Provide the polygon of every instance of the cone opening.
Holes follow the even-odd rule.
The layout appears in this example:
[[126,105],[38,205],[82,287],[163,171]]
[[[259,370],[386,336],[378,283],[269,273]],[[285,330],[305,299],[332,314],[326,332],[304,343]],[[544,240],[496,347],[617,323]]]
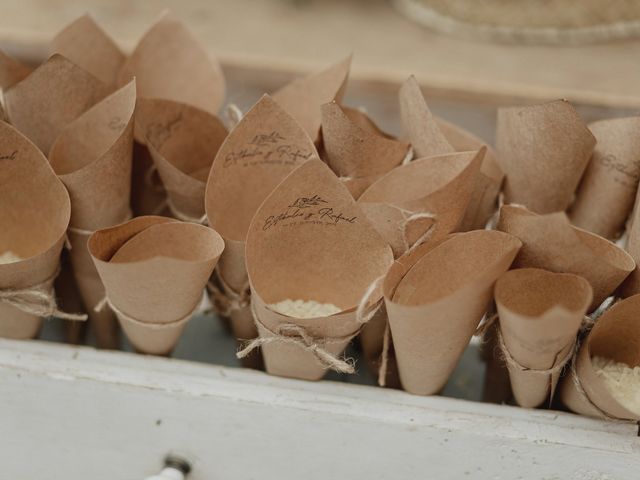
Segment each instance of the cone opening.
[[599,236],[576,227],[572,227],[582,242],[593,252],[594,256],[600,258],[618,270],[629,272],[633,271],[636,265],[634,259],[624,250],[618,247],[613,243]]
[[638,311],[640,311],[640,293],[617,303],[598,319],[588,338],[588,345],[590,357],[598,356],[620,362],[632,367],[640,366],[640,323],[638,323]]

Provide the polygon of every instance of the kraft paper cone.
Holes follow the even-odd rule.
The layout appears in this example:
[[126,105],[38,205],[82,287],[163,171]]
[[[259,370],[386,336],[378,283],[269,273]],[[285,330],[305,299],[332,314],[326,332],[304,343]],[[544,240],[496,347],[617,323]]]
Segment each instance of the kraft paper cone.
[[599,121],[588,125],[598,142],[585,172],[569,215],[574,225],[609,239],[614,239],[620,236],[624,229],[624,224],[632,209],[640,176],[640,116]]
[[51,168],[47,160],[33,143],[8,124],[0,121],[0,212],[0,253],[11,252],[24,260],[0,265],[0,337],[24,339],[33,338],[38,334],[42,323],[42,318],[15,307],[2,298],[8,290],[28,289],[49,282],[40,289],[44,292],[52,292],[52,284],[59,268],[60,256],[70,215],[70,202],[68,193]]
[[227,135],[227,130],[218,118],[203,110],[184,104],[162,99],[141,99],[137,102],[136,123],[144,135],[146,143],[169,197],[169,208],[178,219],[200,223],[205,214],[204,205],[205,190],[207,178],[217,151]]
[[485,151],[482,147],[479,151],[447,154],[416,160],[396,168],[371,185],[360,197],[358,201],[368,218],[392,248],[395,256],[399,256],[420,241],[425,234],[429,235],[429,242],[443,237],[457,228],[463,216],[474,188]]
[[572,372],[563,379],[560,393],[562,402],[572,411],[583,415],[635,421],[640,420],[640,414],[632,412],[619,403],[611,394],[603,380],[595,373],[591,360],[595,355],[624,363],[633,368],[640,365],[640,325],[638,321],[638,311],[640,311],[640,295],[635,295],[615,304],[596,321],[595,325],[581,345],[573,364]]
[[495,298],[499,319],[499,327],[505,350],[506,362],[515,399],[518,405],[532,408],[551,401],[563,366],[571,361],[577,334],[592,299],[592,288],[584,278],[571,274],[554,273],[539,269],[524,268],[509,271],[499,278],[495,287]]
[[[243,296],[248,287],[244,253],[246,237],[251,220],[263,201],[288,174],[305,161],[319,158],[312,141],[296,121],[266,94],[249,110],[228,136],[218,151],[210,172],[206,187],[205,206],[209,224],[218,231],[225,240],[227,247],[221,259],[218,272],[223,281],[239,296]],[[237,338],[253,338],[257,335],[248,306],[243,302],[231,309],[232,325]]]
[[1,50],[0,51],[0,87],[2,90],[6,90],[25,78],[31,73],[33,69],[10,56]]
[[[356,308],[372,284],[385,274],[393,260],[391,250],[370,224],[346,188],[321,160],[311,160],[296,169],[267,197],[252,220],[247,237],[246,262],[252,293],[252,300],[267,372],[276,375],[313,380],[321,379],[329,365],[321,363],[312,352],[314,345],[335,356],[339,355],[362,326],[356,316]],[[286,299],[312,300],[335,305],[342,311],[332,316],[307,319],[293,318],[276,312],[268,306]],[[287,342],[292,338],[285,333],[297,330],[297,343]],[[371,296],[370,303],[376,303],[382,295],[376,291]]]
[[7,116],[12,124],[46,153],[62,130],[70,123],[109,93],[109,87],[95,77],[62,56],[57,54],[52,56],[23,80],[7,90],[4,94]]
[[145,216],[135,218],[125,223],[95,232],[89,239],[88,248],[105,287],[109,304],[116,313],[123,329],[133,346],[141,352],[161,355],[170,354],[188,321],[200,302],[203,290],[224,248],[224,241],[215,231],[205,226],[179,221],[164,217]]
[[496,158],[496,153],[494,149],[488,146],[480,139],[463,129],[438,117],[434,117],[436,124],[453,148],[458,152],[476,150],[486,145],[487,150],[485,154],[475,188],[472,194],[467,210],[459,228],[462,231],[467,231],[484,228],[497,208],[497,200],[505,174],[500,168]]
[[[373,183],[384,174],[400,164],[407,155],[410,145],[376,133],[377,127],[370,122],[365,128],[352,120],[350,116],[336,103],[332,102],[321,106],[322,121],[322,132],[325,160],[330,167],[341,179],[356,199]],[[352,112],[351,116],[356,116],[357,112]]]
[[103,82],[107,85],[115,85],[118,74],[126,58],[114,41],[95,21],[90,15],[85,14],[68,25],[55,36],[49,45],[49,54],[59,53]]
[[410,76],[400,89],[399,95],[401,120],[404,127],[408,132],[412,147],[416,158],[427,157],[450,153],[455,151],[443,134],[437,124],[426,103],[419,86],[414,76]]
[[548,103],[522,107],[499,108],[497,118],[496,144],[500,166],[506,175],[504,190],[505,202],[521,204],[533,211],[542,214],[566,210],[569,205],[595,146],[596,140],[570,103],[563,99]]
[[628,297],[640,293],[640,270],[637,265],[640,261],[640,219],[638,219],[640,212],[639,203],[640,205],[640,194],[637,194],[633,210],[628,222],[627,229],[627,236],[625,249],[632,257],[636,263],[636,267],[625,280],[618,292],[621,297]]
[[443,388],[459,360],[491,302],[495,280],[507,271],[522,244],[515,236],[495,231],[479,230],[454,235],[434,248],[427,244],[419,247],[396,261],[385,278],[384,285],[384,296],[402,387],[409,392],[421,395],[435,394]]
[[303,78],[299,78],[288,84],[273,94],[273,99],[296,120],[314,142],[318,142],[321,123],[321,105],[334,101],[340,103],[344,94],[351,65],[352,55],[320,72],[315,73]]
[[139,97],[168,99],[194,106],[215,115],[223,103],[225,95],[225,80],[218,62],[210,56],[182,22],[169,13],[165,13],[144,35],[130,56],[123,65],[118,78],[119,84],[128,83],[132,77],[136,78]]
[[505,205],[501,209],[497,229],[515,235],[524,243],[514,263],[514,268],[535,267],[559,273],[571,273],[584,277],[593,287],[593,300],[589,308],[590,312],[599,306],[621,283],[635,267],[635,263],[630,255],[609,241],[591,233],[571,226],[566,215],[562,212],[545,215],[538,215],[522,207]]

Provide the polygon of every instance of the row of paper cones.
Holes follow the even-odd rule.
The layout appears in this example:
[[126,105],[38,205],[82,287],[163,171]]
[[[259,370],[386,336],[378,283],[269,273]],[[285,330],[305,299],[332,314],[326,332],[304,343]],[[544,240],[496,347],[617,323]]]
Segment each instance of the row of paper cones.
[[[210,283],[214,305],[230,317],[237,339],[258,339],[243,349],[242,356],[260,345],[268,373],[310,379],[320,379],[328,368],[351,373],[353,364],[339,355],[361,329],[368,356],[392,343],[402,387],[417,394],[433,394],[442,388],[492,300],[495,281],[500,330],[517,402],[531,407],[551,398],[561,370],[556,363],[569,358],[582,319],[624,283],[621,296],[638,292],[634,258],[640,257],[640,222],[631,222],[628,254],[601,236],[614,239],[622,230],[633,203],[639,177],[638,118],[606,120],[587,127],[567,101],[498,110],[497,152],[460,128],[432,116],[413,76],[400,88],[399,107],[408,140],[399,140],[381,131],[362,111],[341,105],[350,67],[350,58],[263,97],[228,131],[215,115],[223,102],[225,86],[221,71],[178,20],[166,15],[146,34],[129,57],[86,15],[69,26],[52,41],[53,56],[33,71],[5,55],[0,61],[5,123],[0,123],[0,226],[0,252],[10,250],[25,260],[0,266],[0,331],[3,336],[32,338],[41,326],[33,295],[49,297],[65,235],[69,235],[71,264],[80,292],[101,346],[117,346],[114,312],[134,346],[145,353],[169,353],[195,308],[216,264],[216,274]],[[324,318],[298,319],[279,314],[268,306],[284,299],[314,300],[339,306],[341,313]],[[581,396],[611,417],[630,418],[603,401],[585,376]],[[611,335],[604,335],[608,356],[635,366],[639,359],[623,355]],[[505,196],[495,231],[481,230],[494,214],[501,187]],[[565,285],[536,297],[531,283],[545,275],[543,283]],[[512,281],[524,299],[502,298],[499,287]],[[638,331],[625,323],[624,343],[633,345]],[[369,322],[372,317],[389,324],[389,334]],[[166,211],[181,221],[140,214]],[[517,274],[505,274],[509,268],[538,268]],[[598,325],[579,349],[583,352],[598,331]],[[599,322],[616,314],[613,308]]]

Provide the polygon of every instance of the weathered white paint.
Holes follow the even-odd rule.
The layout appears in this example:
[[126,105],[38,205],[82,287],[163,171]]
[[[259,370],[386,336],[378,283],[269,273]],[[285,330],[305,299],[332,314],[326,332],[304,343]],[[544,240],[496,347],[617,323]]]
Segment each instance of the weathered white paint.
[[614,424],[561,413],[483,404],[440,397],[425,398],[378,388],[326,382],[314,383],[276,378],[257,372],[116,352],[108,352],[46,343],[0,340],[0,462],[3,480],[139,480],[159,472],[165,453],[179,450],[195,460],[191,480],[237,479],[419,479],[424,478],[608,480],[640,478],[640,440],[633,425]]

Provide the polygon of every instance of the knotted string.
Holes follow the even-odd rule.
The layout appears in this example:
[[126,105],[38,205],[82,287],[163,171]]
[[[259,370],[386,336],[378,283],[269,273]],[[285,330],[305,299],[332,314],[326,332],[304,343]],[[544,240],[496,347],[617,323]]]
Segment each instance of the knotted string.
[[162,323],[145,322],[134,318],[126,314],[112,303],[108,296],[105,296],[94,308],[95,313],[99,313],[104,310],[107,306],[122,319],[124,319],[136,325],[148,328],[154,330],[160,330],[172,328],[175,328],[189,320],[198,309],[200,302],[198,302],[194,308],[186,315],[174,321]]
[[[429,212],[411,212],[407,210],[401,209],[402,215],[408,215],[400,227],[402,231],[402,238],[403,238],[405,254],[411,252],[429,239],[435,231],[436,221],[437,217],[436,214]],[[427,230],[412,244],[410,245],[407,239],[407,230],[411,222],[417,221],[421,219],[432,219],[434,220]]]
[[239,293],[238,293],[224,281],[217,268],[214,273],[217,281],[222,288],[222,290],[212,281],[207,282],[207,288],[212,297],[212,305],[215,312],[219,315],[225,317],[229,317],[231,312],[239,310],[250,305],[250,289],[248,281]]

